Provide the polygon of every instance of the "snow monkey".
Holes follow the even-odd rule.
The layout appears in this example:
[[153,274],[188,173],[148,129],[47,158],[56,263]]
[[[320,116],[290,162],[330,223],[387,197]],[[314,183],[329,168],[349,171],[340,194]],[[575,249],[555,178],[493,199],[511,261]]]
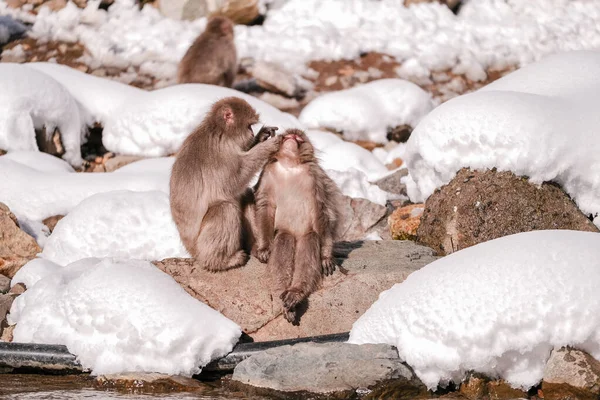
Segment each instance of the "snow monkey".
[[233,38],[234,33],[232,21],[222,16],[211,17],[208,22],[205,30],[192,44],[180,62],[178,69],[177,83],[203,83],[231,87],[237,72],[237,59],[236,50]]
[[325,173],[318,163],[313,147],[304,132],[297,129],[290,129],[285,132],[278,152],[272,157],[262,173],[255,188],[256,206],[256,256],[263,262],[268,262],[269,275],[274,278],[274,288],[283,302],[284,317],[293,324],[298,323],[297,306],[307,298],[320,284],[323,276],[332,274],[336,266],[333,254],[333,244],[340,221],[341,214],[340,209],[341,193],[336,185]]
[[248,229],[244,226],[246,222],[243,214],[250,181],[280,148],[281,136],[270,139],[277,128],[263,127],[255,138],[251,126],[259,121],[259,115],[246,101],[235,97],[227,97],[215,103],[201,124],[187,137],[177,155],[172,170],[170,182],[170,205],[173,218],[185,247],[202,267],[210,271],[220,271],[245,265],[248,259],[247,242]]

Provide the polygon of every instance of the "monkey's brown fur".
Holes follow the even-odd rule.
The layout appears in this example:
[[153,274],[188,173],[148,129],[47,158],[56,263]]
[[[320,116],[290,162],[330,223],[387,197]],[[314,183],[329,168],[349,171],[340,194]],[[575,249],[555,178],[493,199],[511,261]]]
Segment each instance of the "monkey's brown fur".
[[272,157],[262,173],[255,189],[256,205],[256,256],[263,262],[268,262],[269,275],[274,278],[274,290],[281,293],[284,309],[284,316],[289,322],[298,323],[297,306],[321,285],[322,276],[332,274],[336,265],[333,256],[333,244],[340,221],[340,209],[341,193],[336,185],[325,173],[319,165],[314,152],[314,148],[303,131],[292,129],[286,131],[279,151]]
[[[202,123],[184,142],[178,154],[172,170],[170,184],[170,204],[173,218],[185,247],[202,267],[213,272],[243,266],[249,258],[246,249],[248,228],[244,226],[243,216],[245,203],[252,202],[248,187],[251,180],[263,167],[270,157],[278,151],[281,137],[267,140],[275,128],[263,128],[255,139],[250,126],[258,122],[259,117],[255,110],[244,100],[230,96],[215,103]],[[259,139],[265,139],[261,144]]]
[[178,69],[177,83],[203,83],[231,87],[237,72],[237,59],[236,50],[233,38],[234,37],[233,24],[228,18],[221,16],[211,18],[208,22],[205,30],[192,44],[180,62]]

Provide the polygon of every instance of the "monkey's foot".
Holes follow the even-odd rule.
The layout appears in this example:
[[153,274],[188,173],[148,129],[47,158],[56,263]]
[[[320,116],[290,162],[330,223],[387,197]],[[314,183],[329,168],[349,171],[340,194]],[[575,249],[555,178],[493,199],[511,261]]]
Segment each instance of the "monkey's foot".
[[337,264],[333,258],[329,257],[324,257],[321,262],[323,275],[327,276],[332,275],[336,268]]
[[295,310],[289,310],[284,308],[283,313],[284,318],[293,325],[299,325],[299,320],[298,322],[297,316]]
[[283,302],[284,308],[290,310],[297,306],[299,303],[303,301],[306,296],[302,290],[294,288],[291,288],[286,290],[282,293],[280,297]]
[[203,267],[210,272],[218,272],[240,267],[244,265],[248,262],[249,258],[248,254],[244,250],[240,250],[233,255],[230,259],[225,262],[219,263],[214,263],[208,264]]
[[262,263],[267,263],[269,259],[270,255],[270,249],[268,248],[263,248],[256,250],[256,252],[255,257]]

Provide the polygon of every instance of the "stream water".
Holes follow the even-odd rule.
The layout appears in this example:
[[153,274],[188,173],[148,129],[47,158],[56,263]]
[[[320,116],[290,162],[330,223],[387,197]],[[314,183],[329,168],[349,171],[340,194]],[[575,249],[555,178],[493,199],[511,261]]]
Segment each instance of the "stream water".
[[247,395],[242,392],[234,391],[225,388],[220,381],[210,382],[205,383],[200,389],[194,392],[164,394],[164,393],[153,394],[129,393],[112,390],[101,390],[93,388],[93,380],[86,375],[77,375],[55,376],[28,374],[0,374],[0,399],[26,400],[31,399],[42,400],[57,399],[91,399],[95,400],[106,399],[137,399],[141,400],[152,399],[194,400],[224,400],[229,399],[234,400],[238,399],[253,400],[267,400],[267,397]]

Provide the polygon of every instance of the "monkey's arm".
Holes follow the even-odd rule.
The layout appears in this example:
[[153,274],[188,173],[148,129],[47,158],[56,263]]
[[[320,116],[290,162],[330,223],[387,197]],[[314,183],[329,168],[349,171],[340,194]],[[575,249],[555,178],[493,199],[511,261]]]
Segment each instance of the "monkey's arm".
[[282,136],[277,136],[277,137],[258,144],[250,149],[249,151],[242,153],[241,167],[238,173],[237,178],[239,183],[239,187],[247,187],[252,179],[266,163],[270,157],[276,153],[279,149],[282,138]]
[[265,126],[264,125],[256,135],[255,134],[254,141],[252,147],[256,146],[256,145],[265,141],[270,138],[275,136],[276,132],[278,129],[278,127]]
[[275,205],[270,202],[268,192],[260,180],[255,194],[256,198],[256,219],[255,223],[256,229],[255,235],[256,241],[256,253],[255,255],[261,262],[266,263],[270,256],[272,242],[274,235],[274,229]]
[[310,168],[310,173],[313,175],[315,183],[315,194],[317,205],[320,210],[319,229],[321,252],[321,260],[322,270],[325,275],[331,275],[337,265],[333,255],[333,250],[334,238],[339,220],[339,208],[338,204],[339,190],[337,186],[325,173],[317,164]]

